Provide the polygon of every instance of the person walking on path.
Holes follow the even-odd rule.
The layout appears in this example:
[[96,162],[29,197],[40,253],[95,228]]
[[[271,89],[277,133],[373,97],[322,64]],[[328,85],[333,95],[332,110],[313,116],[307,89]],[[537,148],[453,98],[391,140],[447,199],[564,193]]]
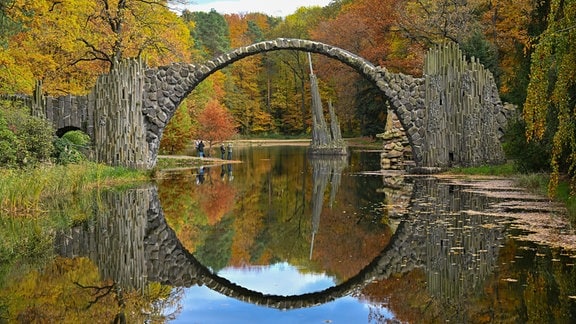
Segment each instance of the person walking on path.
[[204,146],[205,146],[202,140],[200,140],[200,142],[198,144],[198,149],[199,157],[203,158],[204,156]]

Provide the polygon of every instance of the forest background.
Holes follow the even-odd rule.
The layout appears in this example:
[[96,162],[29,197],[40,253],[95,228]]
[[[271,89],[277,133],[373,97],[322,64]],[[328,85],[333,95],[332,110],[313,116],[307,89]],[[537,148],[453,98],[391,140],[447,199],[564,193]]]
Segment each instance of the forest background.
[[[98,76],[111,70],[123,58],[140,58],[152,67],[178,62],[200,63],[238,47],[277,37],[311,39],[343,48],[392,71],[421,76],[423,58],[428,48],[450,41],[458,43],[466,56],[478,58],[494,75],[503,101],[517,105],[520,119],[511,124],[504,147],[521,171],[550,171],[552,193],[564,174],[570,180],[572,192],[576,192],[576,0],[542,0],[335,0],[325,7],[303,7],[287,17],[274,17],[259,13],[227,14],[170,10],[182,0],[0,0],[0,94],[31,94],[37,80],[42,80],[44,93],[53,96],[85,94],[90,91]],[[177,111],[164,133],[161,148],[166,153],[180,152],[195,138],[230,135],[209,135],[209,131],[229,129],[243,136],[302,135],[310,133],[309,67],[305,53],[292,51],[279,51],[246,58],[214,74],[198,86]],[[323,100],[332,100],[345,136],[373,136],[384,131],[388,100],[378,89],[342,63],[314,54],[313,61]]]

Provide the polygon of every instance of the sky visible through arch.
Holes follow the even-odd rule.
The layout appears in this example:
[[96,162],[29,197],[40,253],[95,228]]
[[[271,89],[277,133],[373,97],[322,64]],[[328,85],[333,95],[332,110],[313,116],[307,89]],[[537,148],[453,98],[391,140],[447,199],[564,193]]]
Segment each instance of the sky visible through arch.
[[320,6],[323,7],[329,4],[331,0],[285,0],[281,1],[259,0],[191,0],[185,5],[177,5],[177,10],[180,11],[187,8],[190,11],[200,11],[209,12],[212,8],[221,14],[231,14],[235,13],[242,14],[254,12],[260,12],[272,16],[284,17],[293,13],[300,7]]

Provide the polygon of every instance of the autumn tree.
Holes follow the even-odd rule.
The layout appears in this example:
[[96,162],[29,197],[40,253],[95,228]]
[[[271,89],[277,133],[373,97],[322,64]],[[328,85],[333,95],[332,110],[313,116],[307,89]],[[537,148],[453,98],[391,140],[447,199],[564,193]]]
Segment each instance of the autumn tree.
[[[277,53],[271,53],[268,69],[273,69],[275,74],[271,86],[269,95],[270,99],[269,105],[271,114],[275,117],[278,128],[286,133],[299,134],[309,131],[311,123],[311,116],[309,84],[309,65],[306,53],[299,51],[282,51]],[[321,7],[301,7],[293,14],[289,15],[281,22],[276,25],[270,33],[271,38],[284,37],[307,39],[311,38],[310,32],[320,21],[323,16]]]
[[9,13],[10,10],[13,10],[15,0],[0,0],[0,47],[6,47],[8,44],[8,37],[15,33],[20,31],[22,26],[20,22],[12,18]]
[[[321,41],[353,52],[377,65],[381,65],[394,72],[400,72],[416,75],[421,73],[423,50],[419,44],[403,37],[399,29],[399,14],[396,10],[401,2],[394,0],[381,1],[367,0],[346,2],[342,4],[338,13],[332,18],[321,21],[311,32],[312,37]],[[362,135],[374,135],[380,132],[383,128],[386,115],[386,98],[382,97],[381,92],[369,82],[361,77],[358,72],[337,61],[321,57],[318,61],[317,68],[319,79],[326,80],[333,88],[337,98],[335,106],[339,119],[343,124],[343,130],[349,134],[359,127]]]
[[486,1],[480,0],[463,1],[443,0],[410,0],[397,3],[397,11],[400,15],[399,24],[400,30],[409,37],[417,41],[422,43],[427,47],[449,40],[458,43],[462,43],[467,36],[471,34],[478,26],[478,16],[480,7]]
[[[527,0],[509,1],[490,1],[480,7],[479,16],[481,20],[481,28],[477,29],[476,33],[482,33],[490,44],[497,49],[496,56],[498,63],[497,78],[501,96],[508,101],[520,105],[525,101],[530,65],[530,56],[539,34],[543,31],[546,25],[545,21],[548,13],[549,1]],[[494,69],[490,68],[486,61],[480,58],[482,63],[494,73]]]
[[176,111],[167,125],[162,136],[160,148],[163,153],[175,154],[176,153],[181,152],[191,143],[193,128],[193,123],[190,114],[189,108],[187,104],[187,100],[185,100]]
[[91,33],[82,34],[78,39],[87,47],[84,56],[77,61],[92,60],[98,60],[106,62],[112,70],[116,63],[125,58],[148,56],[155,59],[163,58],[151,64],[166,63],[176,59],[181,61],[187,59],[186,51],[189,50],[188,31],[168,8],[166,0],[98,0],[96,7],[96,13],[90,13],[85,17]]
[[126,58],[141,58],[146,60],[148,64],[154,66],[176,60],[186,60],[191,46],[188,27],[167,7],[167,0],[109,0],[87,1],[83,0],[67,1],[42,0],[36,1],[14,0],[14,9],[10,11],[10,19],[22,22],[23,30],[9,37],[10,45],[6,50],[0,50],[0,63],[4,67],[0,71],[0,79],[3,90],[17,92],[31,93],[36,80],[42,80],[45,91],[51,94],[84,93],[93,85],[97,77],[112,68],[117,61]]
[[[226,95],[224,102],[239,125],[239,131],[243,134],[258,134],[274,132],[275,126],[271,116],[269,103],[271,84],[270,72],[271,68],[270,56],[266,53],[261,55],[253,55],[239,61],[229,67],[229,77],[226,83]],[[256,13],[244,15],[225,15],[230,31],[230,40],[233,48],[245,46],[265,40],[265,31],[269,30],[269,20],[265,15]]]
[[553,134],[551,157],[551,163],[552,171],[549,188],[549,195],[555,195],[561,174],[566,173],[570,180],[571,194],[576,195],[576,123],[576,100],[573,95],[576,91],[576,1],[566,1],[552,0],[547,28],[541,36],[533,54],[530,77],[526,102],[524,106],[523,116],[527,126],[526,133],[528,140],[541,140],[547,130],[551,130]]
[[198,118],[199,128],[197,132],[197,137],[208,142],[210,149],[214,142],[224,141],[232,138],[236,133],[236,126],[232,117],[228,111],[216,100],[210,100],[207,104],[204,110],[199,114]]

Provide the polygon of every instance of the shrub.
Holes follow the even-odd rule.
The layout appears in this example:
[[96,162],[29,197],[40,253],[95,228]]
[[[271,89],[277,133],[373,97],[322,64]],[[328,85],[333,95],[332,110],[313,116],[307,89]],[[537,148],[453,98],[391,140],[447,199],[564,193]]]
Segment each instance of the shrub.
[[64,134],[61,138],[57,138],[54,142],[55,151],[55,155],[57,163],[61,164],[78,163],[87,160],[85,152],[89,149],[90,137],[82,131],[76,130],[74,131],[70,131]]
[[20,149],[21,145],[20,142],[16,136],[12,131],[7,128],[7,122],[0,114],[0,166],[11,167],[16,167],[18,164],[18,153],[22,151]]
[[524,173],[535,172],[546,172],[550,171],[550,158],[551,144],[547,137],[540,141],[535,141],[527,142],[525,135],[525,125],[523,121],[515,121],[509,125],[505,135],[504,150],[508,158],[513,159],[516,167],[519,171]]
[[0,167],[15,167],[32,166],[40,162],[48,161],[51,156],[53,151],[52,143],[54,130],[48,122],[40,118],[31,116],[28,112],[26,108],[10,102],[2,102],[0,105],[0,148],[2,151],[0,162]]

